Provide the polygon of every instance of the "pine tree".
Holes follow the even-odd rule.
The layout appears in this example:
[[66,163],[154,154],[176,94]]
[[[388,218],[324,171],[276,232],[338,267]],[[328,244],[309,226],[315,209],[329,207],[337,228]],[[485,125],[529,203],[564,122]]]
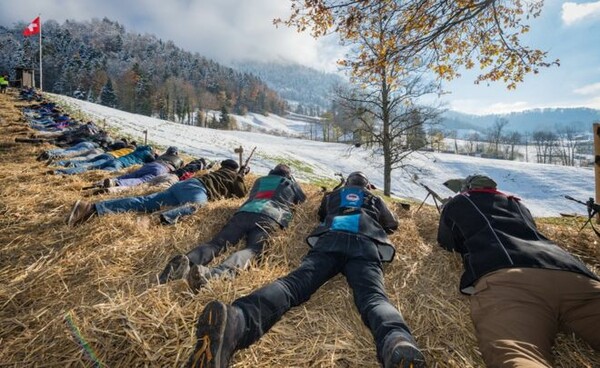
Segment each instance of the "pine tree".
[[118,100],[112,85],[112,82],[110,78],[108,78],[106,83],[103,87],[100,93],[100,104],[111,107],[116,107],[117,105]]
[[230,119],[229,113],[227,108],[224,104],[222,108],[221,107],[221,112],[219,120],[220,129],[225,129],[225,130],[229,129]]

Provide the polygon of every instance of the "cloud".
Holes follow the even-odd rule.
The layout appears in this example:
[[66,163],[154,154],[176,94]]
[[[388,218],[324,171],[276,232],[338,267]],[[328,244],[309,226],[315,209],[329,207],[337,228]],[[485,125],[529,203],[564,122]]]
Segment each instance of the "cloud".
[[592,19],[596,18],[600,18],[600,1],[596,1],[598,2],[584,3],[580,4],[572,2],[567,2],[562,5],[562,19],[564,24],[568,26],[572,25],[578,22]]
[[485,102],[485,101],[473,99],[459,99],[450,101],[450,106],[452,110],[454,110],[466,113],[478,115],[495,114],[499,114],[530,109],[535,108],[535,107],[524,101],[519,101],[507,103],[499,102],[490,104]]
[[598,83],[591,84],[575,89],[573,92],[577,94],[584,95],[596,94],[600,94],[600,82]]
[[249,59],[266,61],[275,60],[288,60],[325,70],[336,70],[335,60],[340,57],[339,47],[334,40],[322,39],[316,40],[307,33],[299,33],[294,29],[283,27],[276,28],[273,24],[273,18],[286,18],[290,11],[290,2],[280,0],[243,1],[235,0],[204,0],[200,1],[186,0],[106,0],[102,1],[90,0],[21,0],[4,7],[0,13],[0,24],[11,25],[17,22],[28,22],[41,12],[42,21],[52,19],[62,22],[67,19],[82,21],[105,17],[123,24],[128,31],[138,33],[151,33],[164,40],[171,40],[183,49],[195,52],[220,62],[225,62],[238,59]]

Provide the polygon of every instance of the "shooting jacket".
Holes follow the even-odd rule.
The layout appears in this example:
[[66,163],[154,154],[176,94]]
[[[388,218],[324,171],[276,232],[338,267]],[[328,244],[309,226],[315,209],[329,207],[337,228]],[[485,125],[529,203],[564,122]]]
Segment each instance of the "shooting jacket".
[[496,270],[508,268],[536,268],[568,271],[582,274],[594,279],[599,280],[581,261],[548,239],[539,232],[530,211],[515,197],[490,189],[480,189],[461,193],[453,198],[443,207],[438,228],[438,242],[445,250],[459,252],[463,258],[464,272],[460,281],[460,291],[465,294],[472,294],[476,281],[481,277]]
[[324,196],[319,209],[318,214],[320,223],[307,238],[307,242],[311,247],[315,245],[319,237],[324,234],[332,231],[359,234],[370,238],[377,244],[381,261],[388,262],[392,260],[395,254],[395,248],[386,235],[398,229],[398,222],[394,215],[390,212],[385,203],[380,197],[373,194],[364,188],[356,186],[344,186]]
[[240,198],[244,197],[247,193],[247,189],[245,184],[243,175],[239,175],[238,171],[224,167],[222,167],[218,170],[195,177],[202,182],[207,191],[208,200],[215,200],[223,198],[231,198],[235,197]]
[[299,185],[294,181],[285,177],[277,175],[268,175],[257,179],[250,191],[248,200],[244,203],[236,213],[247,212],[263,214],[274,220],[283,228],[287,227],[292,217],[292,206],[303,202],[307,199]]

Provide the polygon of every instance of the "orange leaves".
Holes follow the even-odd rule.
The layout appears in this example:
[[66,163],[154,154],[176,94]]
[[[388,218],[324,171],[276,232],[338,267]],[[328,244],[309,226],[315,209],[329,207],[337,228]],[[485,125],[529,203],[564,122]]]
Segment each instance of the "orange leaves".
[[349,67],[354,76],[363,76],[369,73],[382,73],[414,66],[413,59],[428,63],[439,78],[450,79],[458,77],[457,69],[461,67],[472,69],[478,66],[482,70],[476,81],[502,81],[510,88],[514,88],[529,73],[536,74],[540,68],[558,65],[558,60],[548,62],[546,53],[523,45],[520,37],[530,30],[527,20],[540,14],[545,0],[402,0],[290,0],[292,13],[285,23],[302,31],[308,30],[316,37],[331,31],[337,32],[342,42],[347,45],[354,45],[357,52],[350,55],[351,60],[341,61],[340,65]]

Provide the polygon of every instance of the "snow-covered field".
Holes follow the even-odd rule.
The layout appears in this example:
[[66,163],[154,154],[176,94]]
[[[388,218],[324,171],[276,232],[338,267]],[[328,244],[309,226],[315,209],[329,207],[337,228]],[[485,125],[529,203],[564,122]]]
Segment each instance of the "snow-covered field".
[[[364,171],[378,188],[383,186],[382,157],[372,158],[369,150],[336,143],[328,143],[249,132],[215,130],[179,124],[158,119],[129,113],[84,101],[63,96],[53,95],[56,99],[81,110],[95,120],[117,128],[143,142],[144,132],[147,128],[149,141],[164,146],[176,145],[182,151],[191,155],[216,160],[236,157],[232,149],[241,145],[248,151],[256,145],[257,149],[250,166],[255,173],[264,174],[280,160],[291,161],[298,181],[311,181],[329,178],[335,180],[334,173],[339,172],[346,174],[358,170]],[[557,216],[561,213],[576,213],[585,214],[585,207],[564,198],[564,194],[586,201],[594,192],[594,174],[592,169],[487,159],[450,154],[428,153],[414,155],[406,161],[407,169],[394,171],[392,175],[392,191],[396,196],[421,200],[427,195],[426,191],[414,181],[415,173],[420,182],[430,187],[444,197],[452,195],[442,184],[446,179],[462,177],[475,173],[487,174],[498,182],[500,191],[518,195],[536,217]],[[243,117],[234,115],[238,122],[248,120],[255,126],[268,130],[273,128],[290,133],[304,128],[305,123],[286,119],[273,115],[265,117],[256,113]]]

